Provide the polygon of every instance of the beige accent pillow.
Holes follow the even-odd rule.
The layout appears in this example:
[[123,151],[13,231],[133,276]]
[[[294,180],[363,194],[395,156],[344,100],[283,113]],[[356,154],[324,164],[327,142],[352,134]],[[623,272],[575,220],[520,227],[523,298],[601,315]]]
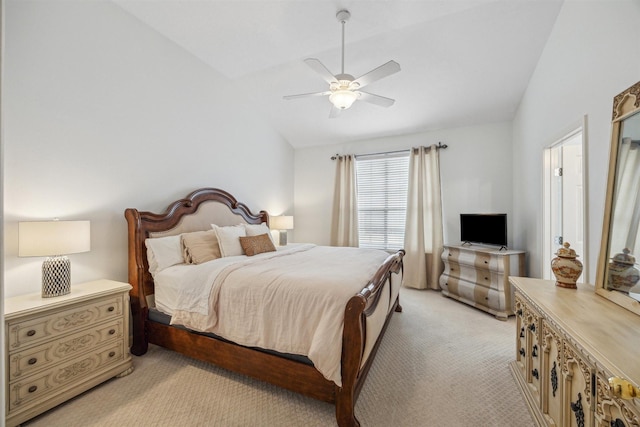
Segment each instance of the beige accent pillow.
[[181,234],[181,239],[183,250],[184,261],[191,264],[199,264],[216,259],[221,258],[221,254],[217,236],[214,230],[208,230],[202,231]]
[[257,254],[274,251],[277,251],[269,235],[265,233],[255,236],[240,237],[239,240],[241,246],[244,252],[247,256],[253,256]]
[[216,234],[222,257],[235,256],[244,254],[239,241],[239,237],[246,237],[246,232],[243,224],[238,225],[222,227],[212,224],[212,227]]

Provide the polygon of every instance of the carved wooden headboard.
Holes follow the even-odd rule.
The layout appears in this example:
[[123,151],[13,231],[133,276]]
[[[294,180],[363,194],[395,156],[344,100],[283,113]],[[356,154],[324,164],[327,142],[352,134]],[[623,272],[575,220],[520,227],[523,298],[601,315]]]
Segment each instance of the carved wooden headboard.
[[257,214],[252,213],[246,205],[237,201],[234,197],[225,191],[214,188],[202,188],[192,192],[184,198],[171,203],[163,213],[141,212],[133,208],[126,209],[125,214],[128,224],[128,277],[132,288],[130,292],[131,300],[131,307],[134,319],[138,318],[139,312],[148,310],[149,299],[153,297],[154,291],[154,285],[153,278],[149,272],[146,250],[145,239],[165,236],[176,235],[181,233],[211,229],[211,224],[216,224],[221,226],[238,224],[242,222],[252,224],[269,223],[269,217],[267,211],[261,211]]

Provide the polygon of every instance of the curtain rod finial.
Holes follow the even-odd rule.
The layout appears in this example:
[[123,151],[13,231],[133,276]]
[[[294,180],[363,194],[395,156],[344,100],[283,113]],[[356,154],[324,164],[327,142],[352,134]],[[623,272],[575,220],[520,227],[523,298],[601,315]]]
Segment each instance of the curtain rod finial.
[[438,142],[437,148],[439,148],[440,150],[440,148],[444,149],[448,148],[448,145],[446,144],[442,144],[442,142]]

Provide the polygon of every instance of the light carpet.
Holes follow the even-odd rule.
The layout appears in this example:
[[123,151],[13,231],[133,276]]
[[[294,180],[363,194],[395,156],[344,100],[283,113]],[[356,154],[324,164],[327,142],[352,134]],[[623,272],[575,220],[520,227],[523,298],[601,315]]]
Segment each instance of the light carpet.
[[[356,405],[356,415],[363,426],[515,426],[528,427],[534,425],[525,403],[509,371],[508,364],[515,356],[515,319],[503,322],[488,314],[444,297],[439,292],[402,289],[400,301],[404,312],[394,314]],[[334,406],[188,358],[156,346],[151,346],[146,356],[134,357],[135,372],[125,377],[113,379],[24,424],[29,427],[50,426],[329,426],[336,425]]]

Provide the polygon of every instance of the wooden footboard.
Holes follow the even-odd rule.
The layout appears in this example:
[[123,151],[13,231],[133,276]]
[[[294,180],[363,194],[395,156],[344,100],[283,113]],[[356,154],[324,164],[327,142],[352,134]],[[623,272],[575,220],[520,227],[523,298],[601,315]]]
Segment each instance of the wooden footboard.
[[[373,337],[367,335],[366,318],[374,313],[381,301],[388,303],[390,298],[382,298],[385,289],[392,293],[391,275],[401,273],[404,251],[402,250],[388,257],[369,283],[361,292],[350,299],[345,310],[342,352],[342,387],[335,386],[336,390],[336,419],[339,426],[360,426],[354,413],[355,403],[374,359],[391,317],[394,311],[402,311],[397,297],[393,300],[393,304],[387,315],[381,331]],[[364,364],[362,362],[367,338],[376,340],[372,350]],[[390,284],[386,288],[385,284]]]
[[[176,228],[186,216],[194,215],[203,203],[214,202],[223,204],[245,222],[257,224],[268,221],[268,214],[263,211],[256,215],[224,191],[210,188],[195,191],[185,198],[174,203],[162,214],[126,209],[125,214],[129,230],[129,281],[133,288],[131,292],[131,302],[133,333],[132,354],[145,355],[149,342],[245,375],[274,384],[310,397],[336,404],[336,419],[339,426],[359,426],[354,411],[355,403],[374,358],[389,321],[394,311],[401,311],[397,296],[397,285],[392,286],[392,278],[401,279],[403,251],[390,255],[363,289],[349,300],[345,308],[341,363],[342,387],[328,380],[311,365],[298,361],[220,340],[213,337],[166,325],[149,319],[149,306],[153,304],[154,284],[148,269],[144,240],[154,233],[163,233]],[[367,331],[367,318],[384,315],[384,323],[373,331]]]

